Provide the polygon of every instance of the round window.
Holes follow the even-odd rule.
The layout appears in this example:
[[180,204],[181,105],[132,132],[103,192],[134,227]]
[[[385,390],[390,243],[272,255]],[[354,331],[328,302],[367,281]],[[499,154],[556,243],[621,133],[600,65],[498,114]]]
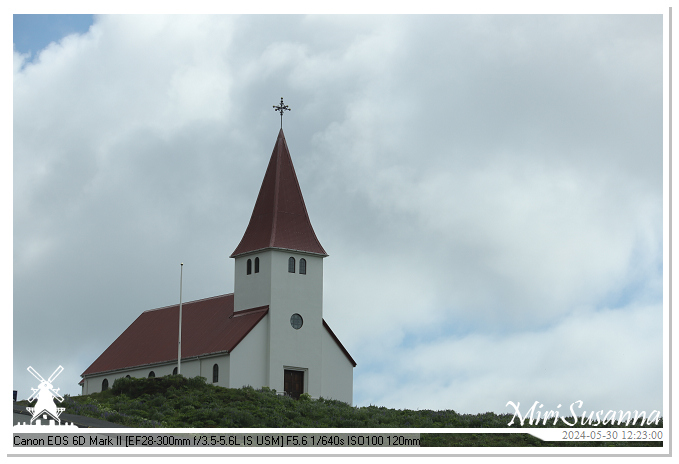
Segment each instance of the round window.
[[291,316],[290,320],[291,326],[295,329],[299,329],[303,326],[303,321],[302,316],[296,313]]

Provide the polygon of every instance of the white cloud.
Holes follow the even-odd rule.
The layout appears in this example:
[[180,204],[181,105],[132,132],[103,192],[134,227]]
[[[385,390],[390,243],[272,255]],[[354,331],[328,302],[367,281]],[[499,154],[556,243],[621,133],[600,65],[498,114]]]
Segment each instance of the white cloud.
[[[630,307],[618,310],[584,311],[559,320],[555,325],[539,331],[530,330],[501,336],[479,333],[458,337],[433,339],[413,347],[394,347],[382,356],[389,359],[388,370],[371,365],[377,372],[366,372],[366,376],[357,376],[357,388],[368,403],[395,404],[412,409],[453,409],[460,413],[499,412],[514,412],[505,406],[508,401],[519,402],[525,409],[537,401],[554,410],[561,404],[561,414],[568,413],[569,404],[579,400],[584,400],[584,409],[645,410],[649,413],[654,409],[660,410],[663,405],[656,400],[662,395],[662,371],[659,363],[648,363],[661,349],[662,340],[658,336],[662,323],[662,307]],[[648,391],[648,397],[638,397],[638,391]]]
[[[647,17],[504,17],[100,16],[89,32],[53,43],[32,62],[14,52],[14,335],[53,327],[67,340],[53,356],[79,360],[71,379],[74,392],[79,373],[144,310],[176,302],[177,263],[185,262],[185,298],[196,299],[233,291],[233,270],[229,257],[244,232],[278,130],[279,118],[270,108],[283,96],[292,109],[285,117],[286,136],[315,231],[330,255],[325,264],[325,317],[356,360],[355,400],[388,406],[503,410],[507,400],[571,402],[581,386],[584,404],[615,402],[622,407],[660,408],[661,361],[660,328],[662,241],[662,23]],[[18,336],[14,348],[15,380],[37,354]]]

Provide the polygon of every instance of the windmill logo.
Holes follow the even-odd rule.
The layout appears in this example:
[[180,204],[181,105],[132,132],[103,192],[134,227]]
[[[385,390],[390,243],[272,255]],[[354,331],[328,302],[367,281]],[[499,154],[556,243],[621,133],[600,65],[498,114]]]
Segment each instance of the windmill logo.
[[61,423],[59,416],[66,409],[62,407],[58,407],[54,400],[57,400],[62,403],[64,399],[59,393],[59,388],[54,388],[52,383],[64,368],[60,365],[46,381],[35,369],[30,366],[26,369],[40,382],[38,388],[31,388],[33,393],[28,400],[30,402],[37,398],[37,401],[34,407],[26,407],[27,411],[33,416],[30,422],[32,426],[36,419],[42,416],[46,419],[48,414],[57,424]]

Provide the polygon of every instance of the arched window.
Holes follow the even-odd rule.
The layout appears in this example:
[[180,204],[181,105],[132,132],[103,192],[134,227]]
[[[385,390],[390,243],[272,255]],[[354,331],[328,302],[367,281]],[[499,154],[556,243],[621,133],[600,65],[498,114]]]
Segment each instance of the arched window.
[[252,272],[252,261],[253,260],[249,259],[247,261],[247,275],[250,275]]
[[288,272],[291,273],[295,273],[295,259],[294,257],[290,257],[288,261]]
[[148,378],[154,378],[155,376],[155,375],[154,371],[151,371],[148,376]]
[[306,261],[303,257],[301,260],[300,258],[299,269],[299,273],[302,274],[306,274]]
[[107,379],[104,379],[102,382],[102,391],[104,391],[108,389],[109,388],[109,384]]
[[131,378],[131,376],[130,375],[126,375],[126,378]]
[[172,375],[177,375],[178,371],[178,369],[176,366],[173,370]]
[[215,383],[219,382],[218,381],[218,370],[219,372],[218,364],[214,364],[213,367],[213,378],[212,382]]
[[260,262],[259,257],[256,257],[254,263],[254,271],[255,273],[259,273],[259,264]]

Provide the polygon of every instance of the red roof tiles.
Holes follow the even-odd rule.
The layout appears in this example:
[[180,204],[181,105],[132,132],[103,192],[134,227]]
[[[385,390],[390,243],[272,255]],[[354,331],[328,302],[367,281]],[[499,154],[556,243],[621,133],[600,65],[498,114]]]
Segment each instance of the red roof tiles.
[[[182,359],[218,352],[231,352],[268,312],[268,306],[250,309],[233,313],[233,294],[229,294],[182,304]],[[81,375],[86,375],[114,370],[177,360],[179,305],[144,311]]]
[[284,135],[281,128],[271,156],[249,224],[240,243],[230,257],[266,248],[278,248],[308,252],[328,256],[316,236],[309,219]]
[[[182,359],[221,352],[230,353],[269,311],[269,306],[264,306],[233,312],[233,294],[211,297],[182,304]],[[83,376],[158,363],[176,361],[177,355],[179,305],[175,305],[143,312],[81,375]],[[324,320],[323,325],[354,367],[355,362]]]

